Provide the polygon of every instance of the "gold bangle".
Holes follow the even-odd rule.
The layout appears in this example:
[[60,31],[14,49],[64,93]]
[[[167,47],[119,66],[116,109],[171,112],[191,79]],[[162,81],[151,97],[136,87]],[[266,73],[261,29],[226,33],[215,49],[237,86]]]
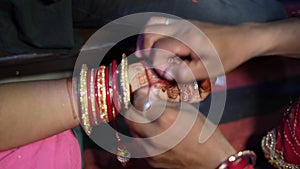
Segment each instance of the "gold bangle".
[[129,82],[128,75],[128,63],[127,58],[125,54],[122,55],[121,66],[121,72],[120,79],[121,91],[122,95],[123,103],[125,109],[128,109],[128,107],[130,100],[130,92],[129,85],[128,80]]
[[90,97],[89,95],[91,102],[91,108],[94,121],[94,122],[97,126],[99,124],[97,119],[95,103],[95,94],[94,89],[95,91],[94,84],[94,76],[95,70],[93,68],[89,71],[91,71],[90,74]]
[[106,99],[105,78],[105,66],[100,66],[98,73],[97,90],[98,88],[98,101],[100,109],[100,118],[106,123],[108,123],[108,117],[107,110]]
[[285,162],[284,159],[283,152],[276,150],[276,129],[273,129],[267,133],[268,134],[264,136],[261,142],[261,144],[264,155],[268,160],[268,162],[276,168],[289,169],[299,169],[299,167],[293,164]]
[[91,126],[88,113],[88,108],[87,101],[88,103],[87,90],[87,74],[88,68],[86,64],[83,64],[82,67],[80,74],[80,96],[81,114],[81,118],[85,132],[89,135],[91,134],[92,127]]
[[130,89],[129,82],[128,67],[128,59],[126,56],[125,61],[125,67],[124,65],[125,69],[125,79],[126,91],[126,95],[125,95],[127,103],[125,104],[127,104],[127,108],[128,108],[130,101]]

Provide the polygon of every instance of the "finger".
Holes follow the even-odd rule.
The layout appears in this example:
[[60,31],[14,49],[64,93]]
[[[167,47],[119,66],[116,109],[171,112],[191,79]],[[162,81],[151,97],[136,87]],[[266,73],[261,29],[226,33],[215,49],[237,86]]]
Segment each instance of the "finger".
[[152,48],[153,45],[155,41],[164,37],[170,33],[171,26],[168,25],[171,24],[175,22],[176,21],[175,19],[171,19],[167,17],[151,17],[148,22],[147,22],[144,30],[140,36],[138,36],[137,42],[135,55],[140,58],[141,57],[145,57],[149,56],[149,53],[143,50]]
[[135,53],[136,57],[140,58],[143,57],[148,57],[150,54],[150,50],[153,46],[154,43],[160,39],[166,37],[160,34],[149,33],[145,33],[143,34],[139,35],[137,40],[136,49]]
[[[157,113],[157,112],[161,111],[161,108],[156,107],[158,106],[162,106],[161,104],[159,105],[155,103],[154,102],[150,110],[146,112],[145,117],[140,114],[136,113],[135,115],[136,120],[138,118],[144,118],[145,122],[148,119],[155,119],[153,120],[148,121],[148,123],[141,123],[138,121],[133,120],[129,120],[129,118],[126,118],[126,122],[131,129],[132,130],[139,135],[146,138],[155,136],[163,132],[171,126],[177,117],[177,113],[176,110],[164,106],[163,108],[163,112]],[[133,112],[129,112],[125,114],[132,113]],[[128,110],[131,111],[133,110]]]
[[156,43],[152,46],[155,48],[157,48],[161,49],[166,50],[180,57],[182,57],[189,56],[192,52],[192,50],[182,42],[172,37],[166,37],[164,38],[159,40],[155,42]]
[[188,59],[191,54],[192,53],[190,49],[184,44],[180,42],[180,41],[170,37],[165,38],[157,40],[153,46],[153,52],[151,52],[150,58],[155,69],[159,75],[166,79],[171,81],[174,80],[172,76],[169,76],[169,74],[166,74],[166,71],[170,65],[172,65],[177,64],[181,62],[181,59]]
[[147,25],[163,25],[161,24],[165,25],[169,25],[175,22],[176,20],[177,19],[173,19],[167,16],[166,17],[158,16],[154,16],[150,18],[146,24]]
[[202,80],[208,78],[208,74],[206,69],[202,62],[199,60],[195,60],[191,61],[185,60],[187,61],[184,61],[179,64],[174,65],[170,65],[166,71],[166,74],[171,77],[173,77],[176,81],[181,83],[185,83]]
[[[138,90],[134,93],[133,98],[133,104],[130,108],[125,114],[125,118],[128,125],[133,131],[143,137],[149,137],[157,134],[158,128],[156,121],[164,111],[164,109],[165,105],[159,104],[157,107],[156,100],[158,100],[157,96],[150,92],[151,89],[147,87]],[[149,102],[151,104],[147,107],[144,106]]]

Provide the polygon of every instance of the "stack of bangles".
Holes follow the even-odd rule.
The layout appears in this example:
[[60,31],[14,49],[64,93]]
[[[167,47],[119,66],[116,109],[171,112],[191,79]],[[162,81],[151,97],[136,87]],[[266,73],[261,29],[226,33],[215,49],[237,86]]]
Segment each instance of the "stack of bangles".
[[[120,70],[117,70],[117,63],[114,59],[111,64],[107,66],[102,65],[98,68],[92,68],[89,70],[86,64],[83,64],[80,73],[80,77],[78,82],[79,98],[80,103],[79,105],[80,115],[79,115],[82,126],[87,134],[90,135],[93,127],[98,125],[102,123],[114,122],[115,118],[118,116],[121,109],[127,109],[130,101],[130,91],[128,79],[128,63],[126,55],[123,54],[120,66]],[[119,144],[118,149],[118,159],[122,164],[126,164],[126,163],[130,158],[130,154],[125,148]],[[117,139],[120,143],[120,138],[117,132]]]
[[[80,113],[79,115],[82,126],[87,134],[90,135],[94,126],[96,126],[102,123],[114,122],[115,118],[119,115],[121,110],[123,111],[129,108],[128,107],[130,102],[130,94],[131,92],[129,83],[128,66],[127,56],[123,54],[122,59],[120,64],[120,68],[117,69],[117,61],[113,59],[112,63],[107,66],[102,65],[98,68],[94,68],[88,69],[87,65],[83,63],[80,73],[80,77],[78,82],[79,98],[80,103],[79,106]],[[225,161],[220,164],[216,169],[253,169],[256,160],[256,156],[254,152],[246,150],[231,156]],[[131,157],[131,155],[124,146],[120,144],[120,138],[117,131],[116,136],[119,144],[117,150],[117,159],[125,166]]]

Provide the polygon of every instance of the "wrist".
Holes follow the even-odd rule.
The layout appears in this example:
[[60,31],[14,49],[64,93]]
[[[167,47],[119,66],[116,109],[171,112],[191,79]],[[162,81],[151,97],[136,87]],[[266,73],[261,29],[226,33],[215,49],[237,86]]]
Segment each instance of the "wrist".
[[220,137],[217,139],[219,140],[214,143],[219,146],[217,147],[211,147],[216,151],[213,151],[213,155],[210,155],[214,157],[214,160],[210,162],[214,165],[209,168],[215,168],[221,164],[221,163],[225,161],[231,156],[234,154],[238,153],[237,152],[233,146],[229,143],[225,137]]
[[243,23],[238,25],[215,25],[208,27],[202,26],[204,32],[208,37],[211,41],[216,49],[222,61],[224,66],[228,71],[236,67],[231,66],[239,65],[245,62],[250,59],[260,55],[266,51],[267,47],[264,45],[262,45],[268,38],[261,36],[261,24],[257,23]]
[[236,46],[235,50],[238,56],[236,57],[240,57],[245,61],[249,60],[255,57],[262,56],[266,55],[270,49],[271,43],[269,35],[265,33],[264,26],[264,24],[260,23],[253,23],[247,22],[249,23],[243,23],[239,25],[234,26],[234,32],[236,32],[236,39],[235,44],[237,47]]

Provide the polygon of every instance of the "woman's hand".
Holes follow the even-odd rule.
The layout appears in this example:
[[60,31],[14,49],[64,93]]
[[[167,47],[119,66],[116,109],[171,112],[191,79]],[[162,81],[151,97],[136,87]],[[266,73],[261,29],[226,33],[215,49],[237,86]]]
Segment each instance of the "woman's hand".
[[170,19],[168,20],[164,17],[153,17],[147,22],[144,33],[138,37],[136,56],[148,58],[152,61],[154,67],[159,75],[169,80],[174,80],[182,82],[186,82],[204,79],[208,77],[214,77],[218,75],[223,74],[235,68],[250,59],[257,56],[281,55],[292,56],[299,56],[300,52],[300,47],[298,41],[300,34],[299,30],[300,26],[300,19],[290,19],[266,23],[245,23],[238,25],[220,25],[195,21],[189,22],[185,20]]
[[[142,89],[135,94],[134,103],[135,108],[126,113],[127,119],[126,121],[129,126],[134,137],[145,138],[148,140],[144,142],[139,142],[139,146],[141,146],[147,154],[148,156],[147,160],[152,167],[159,168],[196,168],[209,169],[217,167],[221,162],[227,159],[230,155],[235,154],[234,148],[228,143],[219,130],[214,131],[207,141],[203,143],[199,142],[199,133],[204,133],[207,131],[202,131],[205,121],[205,117],[201,114],[195,108],[190,105],[184,104],[176,104],[164,103],[156,98],[150,98],[151,102],[151,107],[145,107],[144,105],[149,99],[146,91]],[[205,127],[210,129],[209,125]]]
[[237,27],[231,26],[219,25],[194,21],[190,22],[183,20],[169,19],[169,24],[167,25],[163,22],[167,19],[163,17],[152,17],[146,25],[144,32],[138,39],[136,55],[139,57],[145,57],[151,60],[158,74],[169,80],[174,80],[182,82],[186,82],[203,79],[209,76],[214,77],[232,69],[242,62],[248,59],[242,52],[244,52],[246,47],[242,45],[243,49],[236,44],[239,43],[239,31]]

